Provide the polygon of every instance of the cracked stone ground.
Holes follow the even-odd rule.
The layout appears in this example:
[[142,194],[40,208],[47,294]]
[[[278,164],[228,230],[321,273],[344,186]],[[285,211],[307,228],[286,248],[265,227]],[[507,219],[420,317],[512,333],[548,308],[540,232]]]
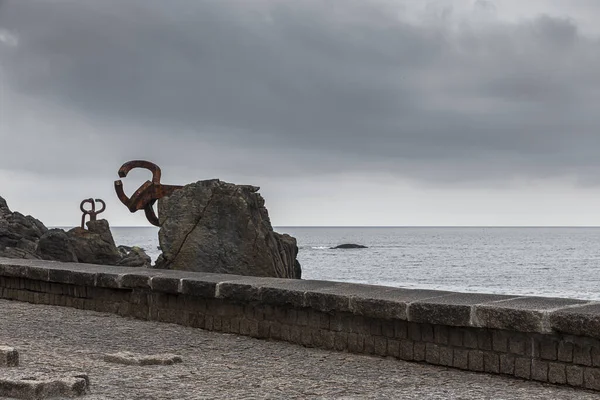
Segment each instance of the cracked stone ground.
[[[286,343],[265,341],[235,335],[215,333],[171,324],[135,320],[89,311],[0,300],[0,343],[15,347],[20,351],[21,367],[0,369],[0,377],[23,377],[41,373],[61,375],[77,372],[89,374],[93,392],[84,399],[300,399],[310,398],[329,399],[542,399],[599,399],[596,393],[504,377],[473,373],[397,360],[312,349]],[[104,362],[103,354],[127,351],[142,354],[172,353],[183,357],[183,363],[171,365],[131,366]]]

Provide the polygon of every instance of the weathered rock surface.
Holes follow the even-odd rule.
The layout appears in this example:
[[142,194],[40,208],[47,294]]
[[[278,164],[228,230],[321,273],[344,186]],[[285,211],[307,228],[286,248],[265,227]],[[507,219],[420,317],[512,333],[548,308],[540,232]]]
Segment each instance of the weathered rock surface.
[[127,251],[123,252],[116,246],[110,230],[107,220],[87,221],[88,230],[80,228],[75,228],[67,232],[61,229],[47,229],[42,222],[30,216],[25,216],[17,212],[12,212],[4,199],[0,196],[0,257],[31,259],[41,259],[55,261],[89,263],[138,267],[150,267],[151,260],[142,249],[134,247]]
[[88,263],[112,265],[117,265],[121,258],[121,254],[115,245],[111,235],[109,225],[106,220],[87,221],[88,230],[77,227],[70,230],[68,234],[74,243],[75,251],[78,261],[84,263]]
[[159,200],[158,205],[160,223],[159,240],[163,252],[156,264],[156,268],[185,270],[268,277],[293,278],[301,278],[301,268],[296,258],[298,251],[295,239],[288,235],[282,235],[273,231],[263,197],[258,193],[259,187],[237,185],[214,179],[190,184],[172,194]]
[[121,255],[121,259],[117,265],[123,266],[134,267],[149,267],[151,264],[151,259],[145,252],[142,248],[136,246],[130,247],[120,245],[118,249]]
[[35,254],[37,242],[47,230],[43,223],[36,219],[30,216],[25,216],[20,213],[11,211],[4,199],[0,196],[0,256],[4,257],[33,259],[38,258]]
[[368,248],[367,246],[356,244],[343,244],[333,247],[330,248],[332,249],[361,249]]
[[36,253],[39,257],[45,260],[68,262],[78,262],[78,258],[76,254],[72,239],[63,229],[51,229],[46,232],[39,240],[37,244]]

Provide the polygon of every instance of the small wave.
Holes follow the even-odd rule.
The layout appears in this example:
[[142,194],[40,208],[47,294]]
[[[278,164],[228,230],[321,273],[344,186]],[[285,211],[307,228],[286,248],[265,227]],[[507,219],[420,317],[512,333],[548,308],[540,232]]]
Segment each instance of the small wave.
[[328,246],[312,246],[309,248],[316,250],[321,250],[330,249],[330,247]]

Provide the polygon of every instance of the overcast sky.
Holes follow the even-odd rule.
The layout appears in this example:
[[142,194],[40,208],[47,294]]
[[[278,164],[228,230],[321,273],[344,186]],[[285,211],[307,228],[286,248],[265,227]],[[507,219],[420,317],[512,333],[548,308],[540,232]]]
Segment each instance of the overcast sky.
[[[117,199],[112,186],[121,163],[133,159],[151,159],[163,168],[163,183],[182,184],[210,178],[260,186],[274,225],[600,225],[600,24],[600,0],[437,0],[0,0],[0,193],[13,209],[36,216],[48,225],[78,225],[80,200],[99,196],[107,201],[106,217],[114,225],[147,225],[143,213],[131,214]],[[137,172],[123,182],[130,193],[148,177]]]

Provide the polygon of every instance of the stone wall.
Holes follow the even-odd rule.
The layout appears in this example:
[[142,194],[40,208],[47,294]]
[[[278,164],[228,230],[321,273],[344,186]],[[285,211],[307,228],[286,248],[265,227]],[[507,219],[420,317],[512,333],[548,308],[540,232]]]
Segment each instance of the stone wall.
[[520,378],[600,390],[600,303],[579,300],[458,293],[427,290],[412,290],[324,281],[295,280],[132,268],[0,258],[0,298],[93,310],[144,319],[174,323],[204,329],[296,343],[300,345],[383,356],[474,371],[508,375]]

